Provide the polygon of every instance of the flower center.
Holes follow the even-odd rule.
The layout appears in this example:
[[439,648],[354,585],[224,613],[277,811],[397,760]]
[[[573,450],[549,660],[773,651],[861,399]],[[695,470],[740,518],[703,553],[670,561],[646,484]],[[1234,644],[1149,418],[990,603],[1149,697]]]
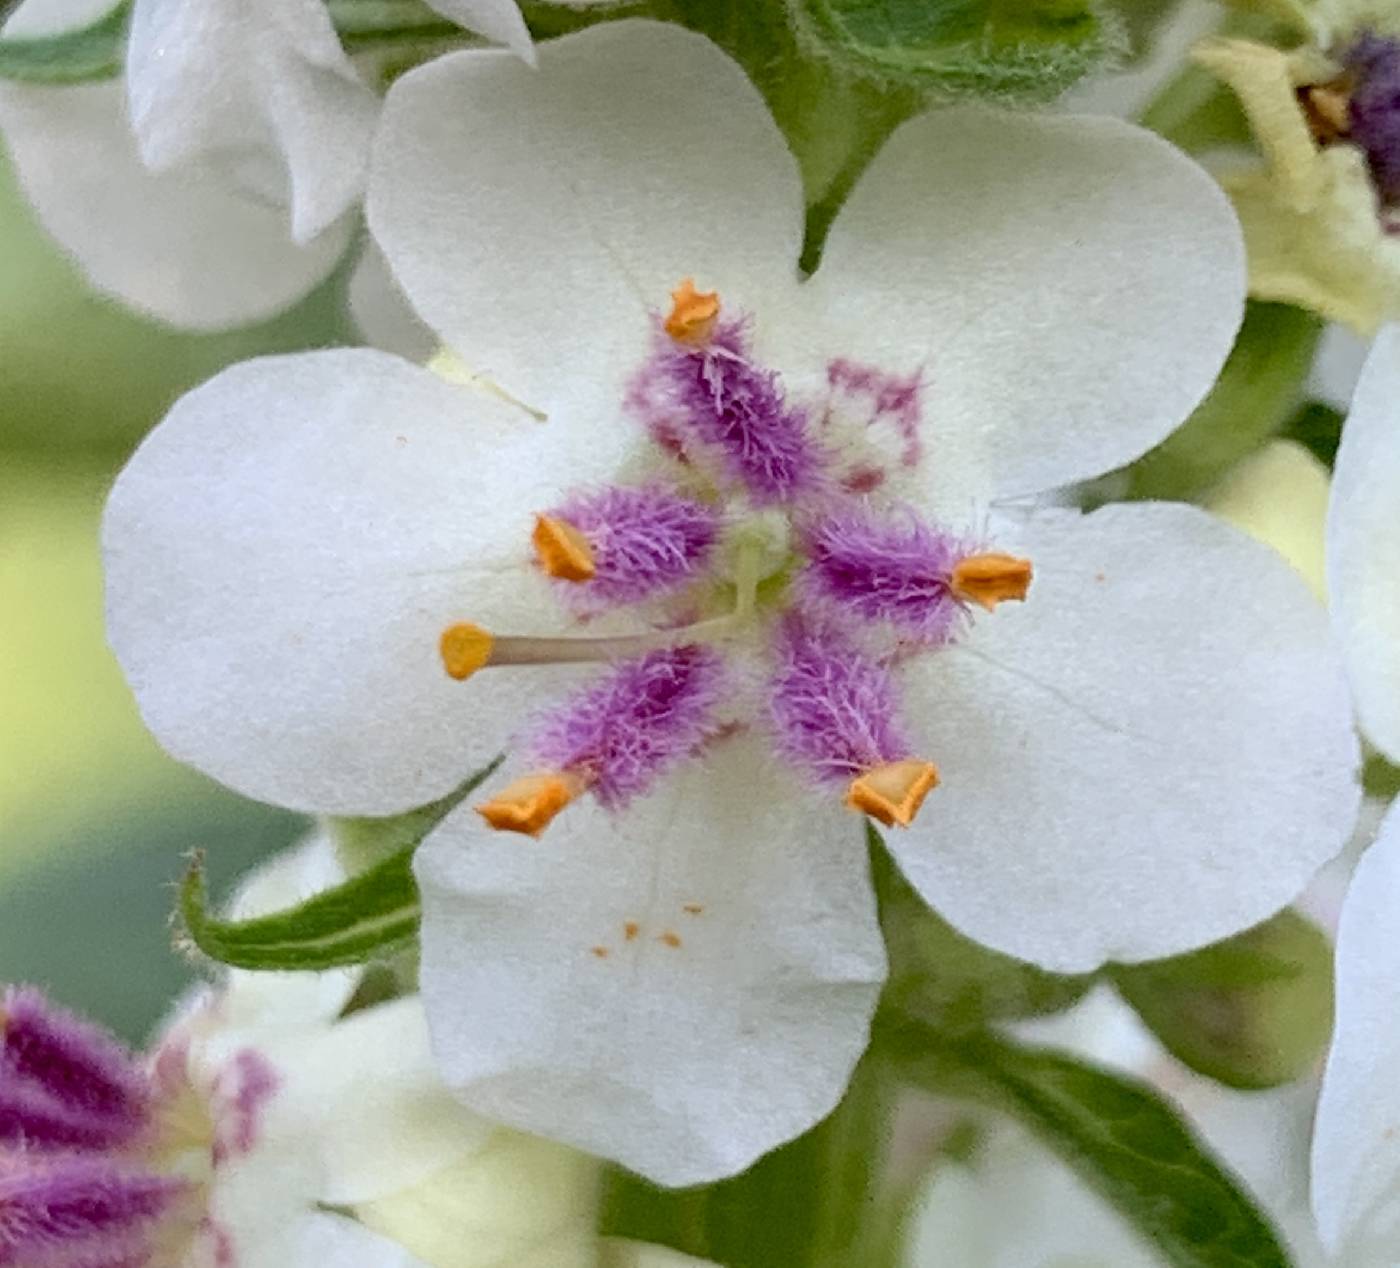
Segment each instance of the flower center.
[[1349,141],[1363,151],[1380,204],[1387,212],[1400,208],[1400,41],[1365,32],[1334,56],[1344,68],[1342,74],[1327,82],[1300,86],[1297,94],[1314,137],[1321,146]]
[[[783,764],[844,789],[844,804],[889,826],[908,826],[939,779],[934,763],[917,756],[900,720],[898,676],[901,664],[955,642],[973,614],[1028,595],[1032,564],[922,517],[889,491],[923,461],[922,372],[892,374],[839,357],[829,362],[824,402],[795,402],[778,374],[753,358],[748,318],[725,317],[719,297],[686,278],[673,292],[670,313],[657,316],[653,346],[628,390],[626,403],[667,474],[641,484],[580,490],[536,514],[532,542],[536,565],[551,580],[566,618],[630,612],[638,632],[617,636],[522,637],[462,620],[443,631],[439,649],[446,673],[459,681],[501,665],[598,662],[608,665],[596,681],[545,715],[523,739],[531,766],[477,809],[492,828],[536,835],[585,792],[612,810],[647,791],[664,772],[739,729],[763,728]],[[739,644],[765,667],[759,698],[730,662]]]

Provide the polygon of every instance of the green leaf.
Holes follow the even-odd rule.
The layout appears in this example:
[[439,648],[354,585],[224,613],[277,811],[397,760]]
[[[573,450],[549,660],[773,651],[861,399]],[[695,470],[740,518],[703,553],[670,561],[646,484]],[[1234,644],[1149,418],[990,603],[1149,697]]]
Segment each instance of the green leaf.
[[113,77],[121,72],[132,0],[121,0],[114,8],[88,25],[51,36],[35,37],[25,36],[0,39],[0,79],[47,83],[73,83]]
[[1286,911],[1248,931],[1188,955],[1143,964],[1114,966],[1110,972],[1117,988],[1173,1055],[1196,1071],[1234,1088],[1268,1088],[1297,1079],[1311,1070],[1325,1049],[1330,1035],[1333,1001],[1332,953],[1327,937],[1315,926],[1293,911]]
[[1186,422],[1164,442],[1127,468],[1128,494],[1131,498],[1186,499],[1202,493],[1230,467],[1271,438],[1283,427],[1297,403],[1323,326],[1319,317],[1288,305],[1250,301],[1238,339],[1214,388]]
[[885,1039],[904,1053],[906,1074],[932,1091],[977,1102],[1018,1119],[1120,1213],[1172,1268],[1288,1268],[1289,1259],[1267,1220],[1236,1181],[1208,1152],[1178,1112],[1150,1086],[1052,1051],[1022,1047],[988,1033],[951,1038],[925,1027],[905,1028]]
[[181,887],[180,913],[188,940],[211,959],[240,968],[267,970],[319,970],[361,964],[405,948],[416,938],[420,919],[419,894],[410,868],[416,846],[409,846],[386,859],[377,866],[294,907],[272,915],[241,921],[225,921],[209,916],[202,860],[197,856]]
[[[333,830],[341,834],[340,849],[360,860],[373,857],[372,864],[342,884],[282,912],[240,921],[223,921],[210,915],[201,860],[197,857],[182,883],[179,910],[187,939],[210,959],[240,968],[269,970],[328,969],[383,959],[415,942],[420,924],[420,900],[412,869],[412,858],[423,838],[501,764],[500,756],[443,799],[408,814],[385,819],[345,819],[334,822]],[[346,850],[346,833],[357,849]]]
[[815,56],[835,62],[852,73],[946,97],[965,96],[1043,100],[1053,98],[1122,50],[1121,29],[1091,0],[788,0],[798,36]]
[[1093,975],[1058,975],[990,949],[961,934],[928,907],[898,871],[875,829],[868,828],[872,869],[891,966],[882,1006],[946,1030],[978,1028],[993,1020],[1041,1015],[1063,1010],[1079,999],[1093,982]]

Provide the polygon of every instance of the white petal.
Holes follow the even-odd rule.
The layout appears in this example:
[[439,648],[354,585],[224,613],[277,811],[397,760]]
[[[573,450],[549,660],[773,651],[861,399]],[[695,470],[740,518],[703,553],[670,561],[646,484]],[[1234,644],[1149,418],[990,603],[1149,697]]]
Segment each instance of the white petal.
[[943,777],[912,830],[888,836],[901,865],[928,902],[968,935],[1013,955],[1065,972],[1171,955],[1232,934],[1265,918],[1297,895],[1320,865],[1342,848],[1358,808],[1357,751],[1342,673],[1329,643],[1326,617],[1302,579],[1274,552],[1196,509],[1167,502],[1112,506],[1089,516],[1053,511],[1032,519],[1014,548],[1032,558],[1037,572],[1028,599],[977,619],[965,641],[912,663],[910,713]]
[[417,864],[424,902],[422,984],[439,1065],[464,1102],[483,1114],[606,1156],[667,1185],[697,1183],[737,1172],[768,1150],[813,1125],[834,1106],[863,1047],[885,964],[858,823],[843,809],[823,807],[773,769],[754,738],[727,741],[615,818],[588,801],[567,808],[537,843],[487,831],[469,807],[455,813],[426,841]]
[[1233,465],[1210,491],[1203,504],[1208,511],[1275,549],[1304,577],[1320,602],[1326,602],[1325,557],[1325,527],[1331,476],[1326,466],[1310,451],[1294,440],[1274,439]]
[[291,210],[291,231],[296,242],[309,242],[349,210],[361,195],[378,102],[343,51],[324,4],[315,0],[135,0],[127,53],[126,77],[131,119],[145,163],[159,171],[196,160]]
[[244,324],[277,313],[307,292],[332,270],[349,241],[349,225],[337,225],[302,248],[290,241],[284,211],[244,196],[210,171],[153,174],[142,165],[126,121],[120,83],[112,82],[59,87],[0,84],[0,124],[23,190],[44,228],[75,261],[96,288],[169,323],[201,331]]
[[477,1154],[495,1129],[453,1101],[434,1068],[421,1002],[416,995],[358,1012],[332,1026],[316,1028],[296,1037],[271,1037],[264,1049],[281,1078],[276,1111],[258,1156],[269,1157],[285,1152],[315,1155],[319,1165],[317,1200],[328,1205],[348,1205],[389,1195],[422,1181],[459,1160]]
[[1243,248],[1235,216],[1220,190],[1199,167],[1159,137],[1111,118],[999,113],[972,108],[935,111],[902,125],[876,157],[832,226],[822,263],[803,291],[803,308],[825,331],[821,355],[843,355],[901,374],[923,368],[928,459],[922,469],[927,497],[939,508],[964,511],[974,501],[1042,491],[1110,470],[1140,455],[1177,426],[1211,386],[1239,327],[1244,296]]
[[437,1268],[598,1268],[597,1225],[601,1167],[597,1160],[540,1138],[499,1128],[482,1150],[407,1190],[356,1207],[356,1215],[369,1226],[403,1243]]
[[1334,1254],[1389,1247],[1391,1263],[1400,1230],[1400,1038],[1400,808],[1390,810],[1378,836],[1356,869],[1343,908],[1336,949],[1336,1007],[1334,1033],[1319,1099],[1312,1149],[1312,1203],[1323,1244]]
[[438,1268],[417,1258],[401,1245],[341,1215],[308,1209],[293,1220],[279,1226],[250,1212],[250,1217],[257,1221],[257,1235],[235,1240],[235,1268],[311,1268],[317,1264],[328,1268]]
[[1391,325],[1379,332],[1359,380],[1336,457],[1327,530],[1327,574],[1332,613],[1363,730],[1392,760],[1400,761],[1400,513],[1400,326]]
[[527,705],[567,671],[489,669],[460,684],[446,677],[437,642],[447,626],[468,619],[498,633],[558,633],[560,619],[543,576],[529,565],[533,512],[554,503],[561,487],[610,476],[628,442],[625,428],[577,433],[538,422],[484,392],[449,384],[392,356],[367,350],[342,350],[252,361],[229,369],[181,399],[118,477],[104,522],[109,636],[151,730],[171,753],[250,796],[298,808],[344,814],[390,814],[439,797],[501,750]]
[[5,37],[42,37],[77,29],[98,21],[114,8],[112,0],[24,0],[0,23],[0,33]]
[[623,383],[647,349],[649,315],[669,306],[668,292],[688,275],[739,307],[752,307],[767,294],[792,292],[802,233],[802,195],[796,166],[759,95],[738,66],[706,40],[671,24],[618,20],[540,46],[538,74],[502,51],[469,51],[438,59],[406,75],[390,90],[375,150],[368,205],[371,227],[416,309],[469,364],[539,410],[618,411]]
[[521,13],[517,0],[426,0],[430,7],[445,17],[510,49],[532,66],[536,63],[535,51],[528,27]]
[[394,277],[382,253],[370,240],[366,245],[348,282],[348,303],[351,316],[364,342],[369,345],[419,363],[427,361],[439,347],[438,340],[415,314]]
[[[360,978],[359,969],[340,969],[323,972],[276,972],[230,969],[221,997],[221,1015],[228,1025],[301,1026],[337,1017],[352,995]],[[247,919],[289,908],[345,880],[330,834],[322,828],[259,867],[241,883],[230,904],[228,918]]]
[[1306,389],[1308,394],[1343,412],[1349,407],[1368,349],[1369,345],[1348,328],[1337,324],[1331,324],[1324,331],[1311,370]]

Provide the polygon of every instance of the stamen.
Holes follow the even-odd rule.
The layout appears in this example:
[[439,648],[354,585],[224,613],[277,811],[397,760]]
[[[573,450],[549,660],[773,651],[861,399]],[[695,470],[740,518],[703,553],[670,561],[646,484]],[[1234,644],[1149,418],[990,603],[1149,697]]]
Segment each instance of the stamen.
[[968,548],[961,538],[906,511],[893,517],[876,516],[868,507],[856,505],[820,519],[804,531],[802,545],[809,559],[798,580],[807,601],[835,606],[865,621],[891,623],[901,634],[927,644],[941,644],[952,638],[963,615],[952,588],[952,576],[958,559]]
[[450,677],[460,681],[468,678],[491,661],[496,641],[490,633],[479,626],[466,622],[461,622],[448,627],[440,637],[440,653],[445,668]]
[[547,515],[538,515],[532,539],[541,565],[551,577],[572,582],[584,582],[594,577],[597,570],[592,549],[579,528],[567,520]]
[[1366,32],[1341,54],[1341,59],[1354,83],[1348,105],[1347,119],[1349,139],[1364,151],[1373,181],[1381,202],[1390,207],[1400,206],[1400,41]]
[[844,783],[907,757],[911,749],[899,723],[898,698],[893,678],[887,668],[870,658],[830,630],[815,629],[791,618],[782,630],[776,650],[779,663],[771,683],[770,710],[779,752],[791,761],[805,767],[820,780]]
[[664,324],[665,331],[673,339],[682,343],[697,345],[708,341],[714,329],[720,309],[718,292],[697,292],[692,278],[686,277],[672,293],[673,307]]
[[657,651],[614,667],[602,680],[577,693],[545,721],[530,743],[530,751],[545,769],[576,772],[586,777],[599,802],[615,810],[649,789],[664,772],[692,754],[719,729],[715,714],[725,689],[726,677],[722,660],[713,649],[692,645]]
[[665,338],[628,393],[629,406],[640,413],[654,437],[672,437],[680,443],[680,457],[688,462],[700,459],[707,451],[717,460],[725,477],[742,485],[756,504],[773,505],[825,487],[827,455],[810,434],[806,411],[788,404],[777,374],[755,363],[750,356],[743,320],[718,323],[701,343]]
[[0,1014],[0,1141],[88,1148],[122,1147],[143,1130],[149,1120],[150,1098],[147,1083],[131,1055],[109,1033],[52,1005],[39,991],[15,987],[6,992]]
[[541,519],[564,523],[574,530],[593,570],[587,577],[570,578],[587,584],[568,586],[565,598],[572,608],[586,612],[645,601],[677,590],[695,580],[710,563],[721,528],[721,513],[717,507],[681,496],[658,484],[634,488],[613,486],[577,494]]
[[853,809],[869,815],[888,827],[906,827],[911,824],[927,795],[939,782],[937,768],[931,763],[916,759],[905,759],[884,764],[869,771],[850,781],[845,803]]
[[988,553],[968,556],[958,561],[953,570],[951,581],[952,590],[960,599],[978,604],[988,611],[994,610],[998,603],[1009,600],[1024,601],[1033,577],[1033,568],[1030,560],[999,553]]
[[540,773],[523,776],[488,801],[475,808],[492,828],[538,837],[557,814],[586,789],[587,781],[578,775],[566,771],[555,773]]

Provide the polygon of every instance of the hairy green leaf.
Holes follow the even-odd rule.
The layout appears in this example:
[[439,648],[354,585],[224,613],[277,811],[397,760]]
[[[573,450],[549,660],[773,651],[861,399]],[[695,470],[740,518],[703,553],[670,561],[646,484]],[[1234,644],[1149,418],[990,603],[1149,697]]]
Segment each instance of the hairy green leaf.
[[1291,1081],[1311,1070],[1324,1051],[1330,1034],[1333,1000],[1331,945],[1322,931],[1294,911],[1286,911],[1248,931],[1188,955],[1143,964],[1114,966],[1111,973],[1118,990],[1171,1052],[1190,1067],[1233,1088],[1267,1088]]
[[364,963],[404,948],[417,936],[420,918],[419,894],[410,868],[416,845],[394,853],[373,868],[298,905],[272,915],[239,921],[221,920],[209,914],[202,863],[197,857],[181,886],[180,913],[188,941],[213,960],[240,968],[270,970],[320,970]]
[[977,1028],[993,1020],[1048,1014],[1068,1007],[1083,995],[1093,980],[1093,975],[1058,975],[990,949],[959,933],[926,905],[899,872],[873,827],[868,829],[872,869],[891,966],[882,1006],[946,1030]]
[[932,1091],[977,1102],[1018,1119],[1119,1212],[1172,1268],[1288,1268],[1288,1257],[1265,1217],[1231,1175],[1214,1160],[1177,1111],[1148,1085],[1086,1064],[1066,1054],[1020,1046],[988,1033],[953,1038],[925,1027],[904,1027],[883,1039],[903,1054],[907,1074]]
[[830,60],[857,74],[939,95],[1048,100],[1120,52],[1124,44],[1118,24],[1090,0],[788,0],[800,38],[815,55]]
[[113,77],[121,72],[132,0],[121,0],[110,11],[86,26],[49,36],[17,36],[0,39],[0,79],[45,83],[73,83]]
[[334,968],[384,958],[416,941],[420,919],[419,896],[411,865],[416,848],[434,827],[500,765],[500,756],[444,798],[404,815],[380,819],[342,819],[331,822],[342,854],[356,873],[347,881],[287,910],[242,921],[222,920],[210,915],[202,866],[197,858],[181,886],[180,915],[188,940],[211,959],[240,968],[273,970]]

